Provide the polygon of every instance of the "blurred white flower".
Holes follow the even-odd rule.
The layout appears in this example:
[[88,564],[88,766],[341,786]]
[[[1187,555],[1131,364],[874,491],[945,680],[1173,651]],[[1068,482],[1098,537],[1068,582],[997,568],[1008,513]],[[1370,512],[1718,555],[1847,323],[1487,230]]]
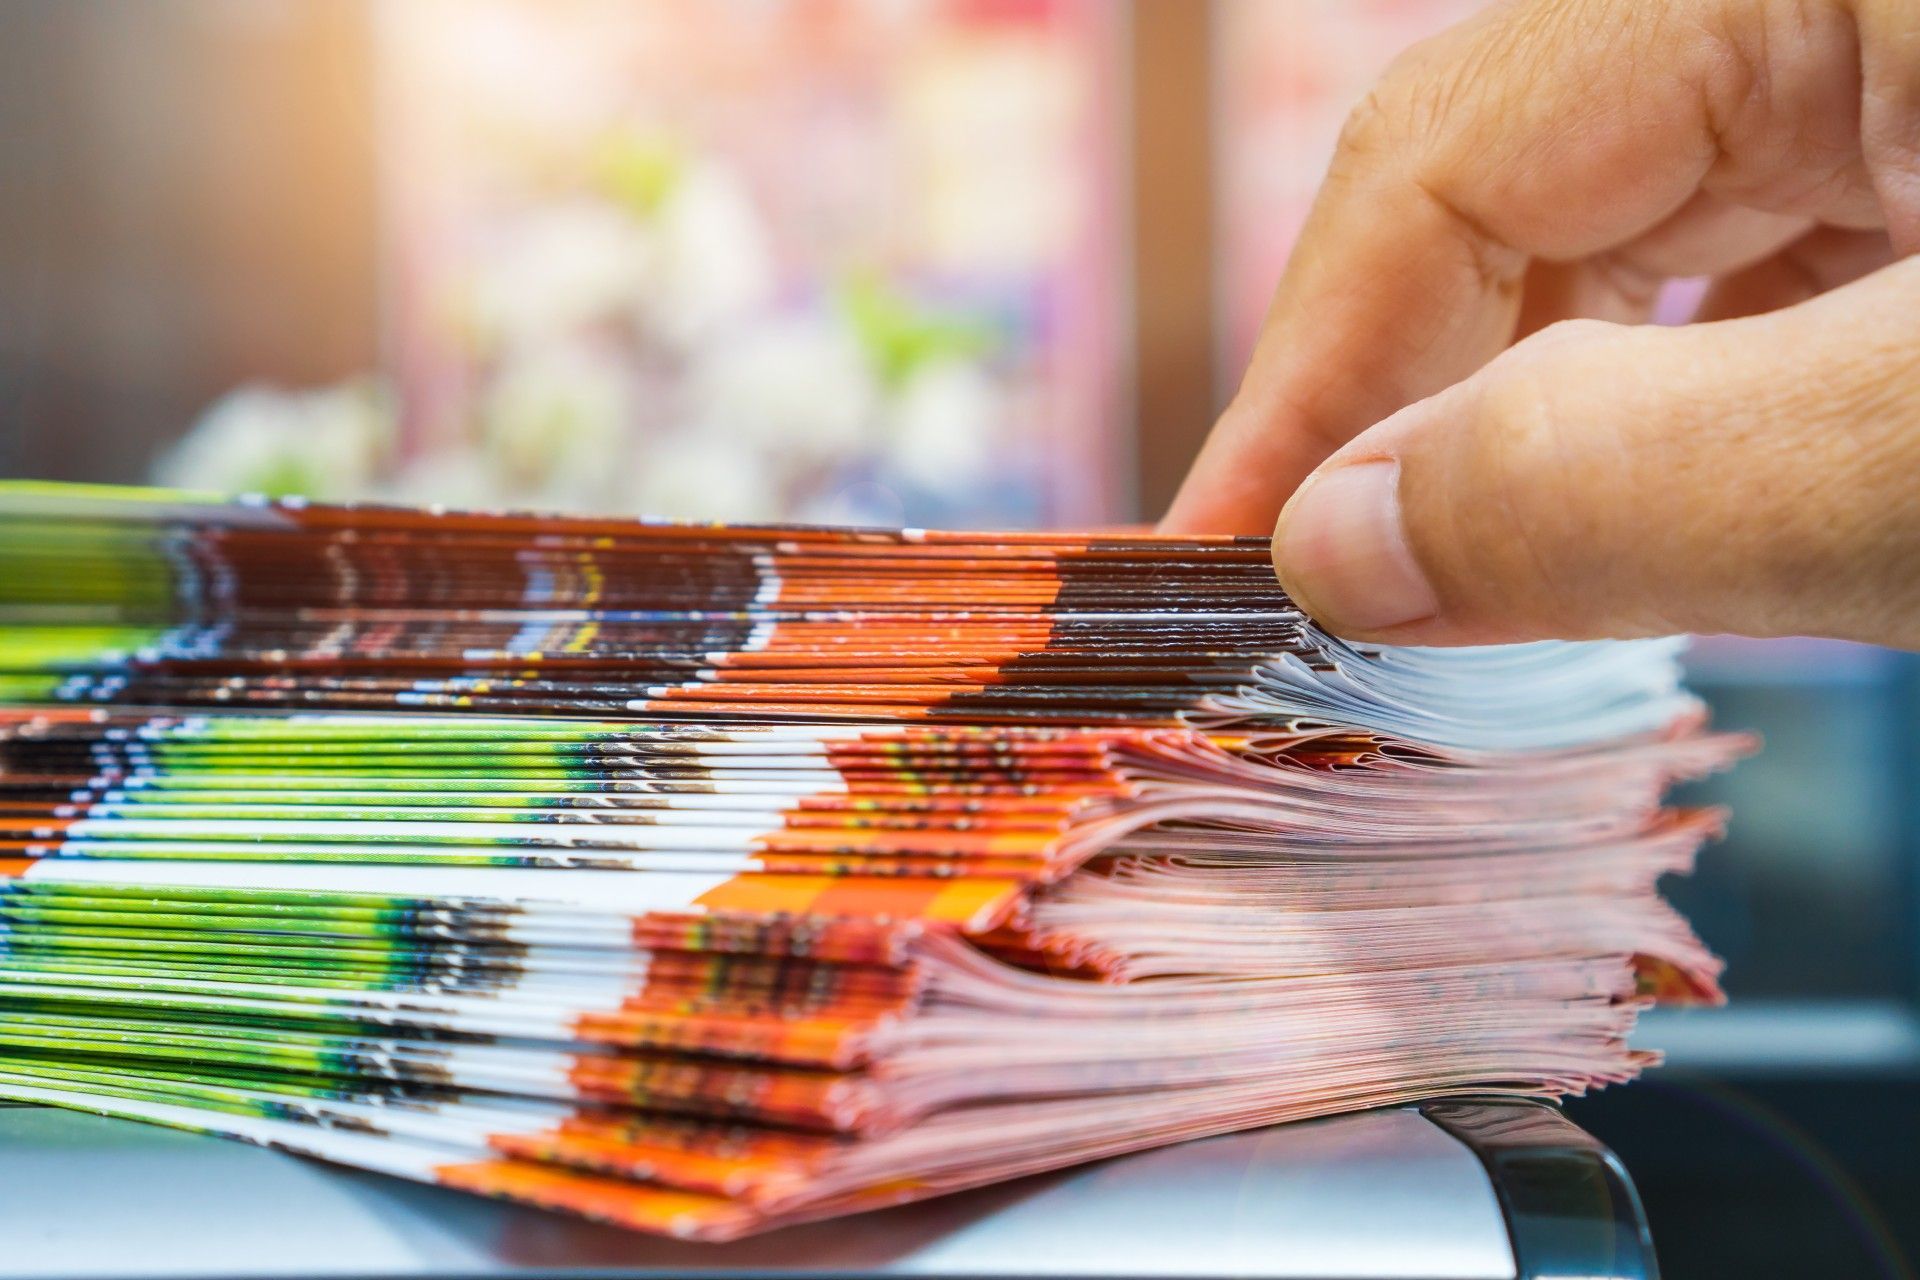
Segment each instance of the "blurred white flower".
[[397,429],[393,399],[383,385],[371,379],[357,379],[326,387],[297,392],[253,383],[236,389],[215,402],[182,440],[158,459],[152,471],[155,482],[166,486],[329,498],[357,497],[371,490],[379,464],[391,448]]
[[510,346],[551,341],[579,327],[628,315],[635,297],[650,291],[658,249],[645,229],[623,210],[608,202],[582,199],[537,207],[513,224],[504,244],[482,256],[471,286],[472,321],[479,336],[488,342]]
[[782,459],[842,458],[869,447],[876,437],[878,388],[869,360],[855,336],[831,314],[811,313],[756,324],[702,353],[691,374],[688,392],[688,417],[743,451],[763,452]]
[[516,498],[504,488],[483,457],[470,447],[453,447],[415,458],[406,464],[378,493],[383,499],[407,505],[439,505],[454,509],[485,510],[516,505]]
[[670,440],[656,441],[642,455],[634,475],[634,503],[638,510],[650,516],[680,519],[763,521],[779,518],[784,505],[769,458],[708,432],[687,432]]
[[1000,387],[977,361],[947,357],[929,361],[912,370],[893,398],[885,418],[889,437],[887,458],[892,467],[914,483],[942,496],[960,497],[990,478],[995,434],[1002,428],[1007,407]]
[[651,225],[657,251],[635,303],[643,328],[675,346],[686,347],[767,304],[775,286],[772,253],[760,214],[745,183],[731,169],[709,161],[690,168],[672,184]]
[[485,388],[480,408],[482,456],[504,494],[525,495],[524,500],[571,508],[611,508],[621,497],[629,479],[629,442],[635,407],[631,375],[619,357],[575,344],[552,344],[510,352]]
[[793,519],[813,523],[898,528],[906,524],[906,506],[900,494],[886,485],[871,481],[858,481],[829,492],[816,494],[803,501],[794,513]]

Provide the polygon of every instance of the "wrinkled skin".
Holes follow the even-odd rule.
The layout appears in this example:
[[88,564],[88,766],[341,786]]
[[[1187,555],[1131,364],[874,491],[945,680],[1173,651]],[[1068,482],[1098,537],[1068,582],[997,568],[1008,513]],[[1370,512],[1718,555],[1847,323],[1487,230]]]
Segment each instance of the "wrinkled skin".
[[[1920,257],[1920,161],[1920,0],[1517,0],[1408,51],[1354,113],[1265,322],[1251,366],[1164,522],[1167,531],[1273,532],[1281,581],[1327,626],[1358,639],[1434,645],[1699,631],[1828,635],[1920,648]],[[1695,324],[1642,326],[1665,278],[1714,276]]]

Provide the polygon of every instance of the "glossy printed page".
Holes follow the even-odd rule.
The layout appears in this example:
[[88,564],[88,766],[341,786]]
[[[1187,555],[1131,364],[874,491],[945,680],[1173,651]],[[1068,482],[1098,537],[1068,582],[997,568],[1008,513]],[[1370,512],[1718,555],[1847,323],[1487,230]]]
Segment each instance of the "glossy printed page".
[[183,494],[16,486],[0,493],[0,781],[0,1095],[189,1127],[668,1234],[714,1240],[1252,1125],[1462,1092],[1554,1096],[1630,1078],[1650,1060],[1626,1036],[1650,999],[1716,1000],[1718,964],[1656,890],[1719,827],[1719,814],[1663,809],[1666,785],[1722,766],[1746,744],[1705,734],[1666,643],[1448,652],[1356,649],[1318,631],[1275,586],[1261,540],[743,527],[210,500]]

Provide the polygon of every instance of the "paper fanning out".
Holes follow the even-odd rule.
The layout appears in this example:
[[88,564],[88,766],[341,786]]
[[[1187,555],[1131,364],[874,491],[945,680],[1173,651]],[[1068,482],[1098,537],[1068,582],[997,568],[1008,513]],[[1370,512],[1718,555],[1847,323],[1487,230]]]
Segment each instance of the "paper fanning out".
[[1629,1078],[1649,1060],[1626,1037],[1650,999],[1717,1000],[1717,962],[1656,892],[1661,875],[1686,871],[1719,815],[1662,808],[1668,784],[1721,766],[1744,744],[1705,734],[1667,643],[1441,652],[1353,648],[1314,629],[1273,582],[1264,541],[690,525],[216,500],[168,492],[0,485],[0,819],[0,1095],[176,1124],[679,1236],[719,1239],[1228,1129],[1454,1092],[1560,1095]]

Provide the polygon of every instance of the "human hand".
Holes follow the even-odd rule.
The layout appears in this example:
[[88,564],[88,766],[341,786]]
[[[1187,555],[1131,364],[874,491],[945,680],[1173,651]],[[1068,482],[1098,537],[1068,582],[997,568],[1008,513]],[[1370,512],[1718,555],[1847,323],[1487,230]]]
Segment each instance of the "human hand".
[[[1166,531],[1275,532],[1275,568],[1304,608],[1341,635],[1395,643],[1448,644],[1706,631],[1830,635],[1920,648],[1920,258],[1895,259],[1920,249],[1920,0],[1522,0],[1497,6],[1402,57],[1352,118],[1268,313],[1249,371],[1164,521]],[[1667,277],[1716,276],[1694,325],[1639,328]]]

